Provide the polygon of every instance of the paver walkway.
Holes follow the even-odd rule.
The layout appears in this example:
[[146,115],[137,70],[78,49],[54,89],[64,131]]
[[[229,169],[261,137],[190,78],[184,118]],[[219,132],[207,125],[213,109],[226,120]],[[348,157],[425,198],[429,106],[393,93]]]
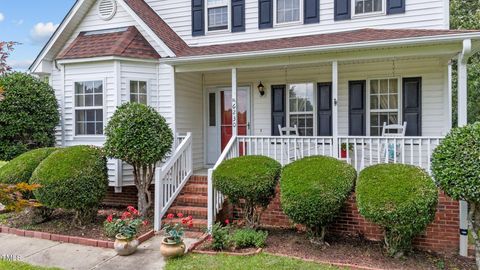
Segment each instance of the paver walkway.
[[[163,269],[165,262],[159,250],[162,237],[157,236],[141,244],[135,254],[125,257],[117,256],[113,249],[108,249],[71,244],[33,238],[20,237],[15,235],[5,234],[0,234],[0,255],[9,258],[15,257],[22,261],[35,265],[43,266],[58,267],[64,269],[84,270],[99,269],[113,269],[117,270],[130,269],[143,269],[147,270],[152,269]],[[185,239],[187,246],[194,242],[194,239]]]

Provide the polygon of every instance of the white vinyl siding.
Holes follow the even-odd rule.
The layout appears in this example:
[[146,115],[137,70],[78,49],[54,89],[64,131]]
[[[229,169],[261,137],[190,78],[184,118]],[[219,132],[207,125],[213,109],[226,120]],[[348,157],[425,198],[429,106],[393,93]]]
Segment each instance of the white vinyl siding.
[[[287,25],[283,27],[274,27],[270,29],[258,29],[258,0],[245,0],[245,25],[246,31],[234,33],[219,31],[214,34],[196,37],[192,37],[191,12],[191,0],[145,0],[168,24],[171,28],[191,46],[196,46],[271,39],[278,38],[336,32],[367,28],[373,28],[394,29],[401,28],[424,29],[448,29],[448,16],[444,16],[447,9],[448,1],[442,0],[428,0],[406,1],[406,14],[401,14],[378,16],[366,16],[344,21],[334,21],[333,13],[334,11],[334,0],[324,0],[320,1],[320,23],[310,24],[304,25],[303,23]],[[301,15],[304,10],[300,10]]]

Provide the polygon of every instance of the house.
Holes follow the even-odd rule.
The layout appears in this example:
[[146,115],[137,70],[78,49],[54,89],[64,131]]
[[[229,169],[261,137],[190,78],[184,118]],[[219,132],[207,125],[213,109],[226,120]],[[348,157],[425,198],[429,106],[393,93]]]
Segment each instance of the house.
[[[115,0],[78,0],[30,68],[31,72],[48,80],[55,90],[61,109],[61,123],[57,129],[57,143],[61,146],[84,144],[102,145],[104,141],[103,129],[118,105],[129,101],[149,104],[165,117],[177,136],[175,148],[170,159],[157,169],[156,183],[157,230],[161,219],[193,175],[194,180],[188,190],[202,189],[203,195],[183,194],[184,206],[213,222],[223,203],[223,198],[211,185],[211,173],[223,160],[241,155],[258,154],[270,156],[285,164],[304,156],[322,154],[344,159],[360,170],[366,166],[382,162],[393,162],[413,164],[429,170],[431,152],[452,127],[451,60],[458,60],[459,124],[466,124],[467,60],[479,47],[480,31],[463,31],[449,30],[449,0]],[[116,159],[108,162],[111,186],[119,193],[133,184],[132,169]],[[396,128],[403,131],[397,136],[384,136],[384,125],[402,125]],[[461,225],[465,229],[465,205],[461,204]],[[461,235],[461,252],[465,255],[466,235]],[[294,136],[280,136],[283,130],[293,128]],[[198,199],[209,207],[194,207]]]

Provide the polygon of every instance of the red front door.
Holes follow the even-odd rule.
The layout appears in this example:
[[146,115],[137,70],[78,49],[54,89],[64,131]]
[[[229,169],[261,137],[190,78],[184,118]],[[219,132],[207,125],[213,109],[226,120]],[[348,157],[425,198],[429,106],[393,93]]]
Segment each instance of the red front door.
[[[225,148],[232,136],[232,91],[220,91],[220,100],[221,106],[220,110],[221,116],[221,152]],[[245,89],[237,89],[237,119],[238,135],[247,135],[248,125],[248,91]]]

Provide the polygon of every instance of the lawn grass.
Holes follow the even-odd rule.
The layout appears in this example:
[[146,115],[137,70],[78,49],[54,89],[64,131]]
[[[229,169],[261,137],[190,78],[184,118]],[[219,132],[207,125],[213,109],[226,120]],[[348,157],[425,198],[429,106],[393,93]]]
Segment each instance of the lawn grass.
[[47,270],[60,270],[60,268],[48,268],[36,266],[34,266],[21,262],[16,261],[0,260],[0,270]]
[[253,256],[239,256],[217,255],[210,255],[190,254],[181,258],[175,259],[171,259],[167,261],[166,270],[188,269],[217,270],[225,269],[232,270],[250,270],[263,269],[288,270],[292,269],[313,270],[339,270],[340,268],[318,264],[311,262],[307,262],[300,260],[264,254],[261,254]]

